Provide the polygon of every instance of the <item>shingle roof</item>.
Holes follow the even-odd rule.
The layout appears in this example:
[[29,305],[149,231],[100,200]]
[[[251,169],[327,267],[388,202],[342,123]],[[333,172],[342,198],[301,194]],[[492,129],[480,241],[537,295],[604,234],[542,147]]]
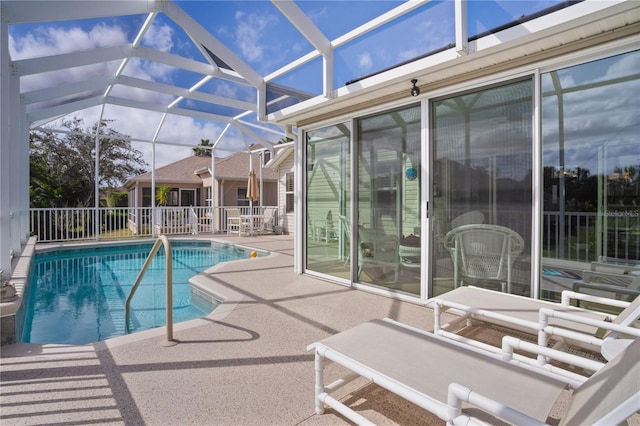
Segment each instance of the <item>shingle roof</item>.
[[[197,184],[203,181],[195,172],[197,170],[207,169],[211,167],[211,158],[191,156],[177,161],[156,169],[155,174],[156,183],[192,183]],[[229,156],[215,159],[215,176],[217,180],[224,179],[246,179],[249,171],[249,153],[244,151],[234,153]],[[135,182],[151,182],[152,178],[152,172],[147,172],[130,179],[127,183],[127,187]],[[264,168],[262,172],[263,180],[278,180],[278,171],[274,169]],[[259,154],[253,154],[253,168],[259,173],[260,158]]]
[[[237,152],[229,156],[218,159],[215,166],[215,173],[216,179],[224,178],[227,179],[246,178],[248,176],[249,168],[249,153],[245,152]],[[278,170],[267,168],[263,168],[262,175],[264,180],[278,180]],[[260,162],[260,156],[257,154],[253,154],[253,167],[257,174],[259,174]]]

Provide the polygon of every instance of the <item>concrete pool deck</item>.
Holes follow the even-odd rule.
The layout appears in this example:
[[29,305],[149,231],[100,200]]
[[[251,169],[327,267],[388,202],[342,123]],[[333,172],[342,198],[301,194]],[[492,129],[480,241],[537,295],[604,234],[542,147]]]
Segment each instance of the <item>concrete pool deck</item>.
[[[162,347],[163,328],[92,345],[76,346],[18,344],[3,346],[0,350],[0,421],[1,425],[56,424],[198,425],[335,425],[351,423],[331,410],[319,417],[314,411],[314,375],[313,354],[306,351],[306,345],[370,319],[388,317],[425,329],[432,329],[432,311],[425,307],[380,296],[293,273],[293,237],[264,235],[253,237],[213,237],[219,240],[270,251],[273,255],[221,265],[206,275],[213,286],[226,294],[227,300],[213,315],[174,329],[174,338],[180,342],[173,347]],[[343,393],[365,416],[381,424],[445,424],[440,420],[385,391],[357,380],[352,386],[343,389]]]

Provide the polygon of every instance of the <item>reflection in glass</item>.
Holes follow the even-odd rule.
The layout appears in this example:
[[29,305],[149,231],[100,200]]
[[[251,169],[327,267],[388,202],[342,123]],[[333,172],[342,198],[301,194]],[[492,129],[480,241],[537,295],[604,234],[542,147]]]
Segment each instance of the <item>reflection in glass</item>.
[[640,51],[632,52],[542,74],[543,184],[544,189],[542,243],[543,241],[542,297],[551,298],[562,288],[572,288],[574,280],[582,278],[582,269],[590,269],[590,263],[605,259],[618,263],[636,263],[640,257],[640,113]]
[[[532,80],[525,80],[463,94],[433,102],[431,110],[433,131],[432,208],[431,216],[433,273],[432,291],[435,296],[462,285],[476,285],[523,295],[530,294],[530,260],[532,205]],[[471,264],[482,265],[483,271],[470,269]]]
[[357,205],[358,229],[357,239],[353,238],[358,244],[358,281],[365,282],[416,295],[420,294],[420,181],[420,151],[421,131],[420,105],[410,107],[360,119],[357,123],[358,171]]
[[340,216],[349,217],[350,213],[350,143],[351,131],[349,122],[311,131],[306,133],[306,244],[306,266],[307,270],[346,279],[350,279],[349,258],[349,239],[348,230],[340,220]]

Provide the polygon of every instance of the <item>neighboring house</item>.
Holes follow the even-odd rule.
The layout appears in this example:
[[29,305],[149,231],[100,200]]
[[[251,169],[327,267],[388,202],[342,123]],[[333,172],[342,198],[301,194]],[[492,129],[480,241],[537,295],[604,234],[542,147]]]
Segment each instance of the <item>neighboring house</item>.
[[294,206],[295,202],[294,189],[294,146],[293,142],[274,146],[275,154],[273,158],[267,163],[266,167],[276,171],[278,175],[278,200],[277,204],[279,208],[278,215],[280,224],[286,233],[294,234],[295,228],[295,223]]
[[[252,164],[258,179],[262,183],[262,199],[253,203],[254,206],[279,206],[279,224],[289,233],[293,228],[293,193],[291,192],[289,207],[287,207],[286,184],[286,168],[291,172],[289,179],[293,183],[293,148],[277,149],[275,158],[271,161],[271,156],[266,150],[264,155],[261,154],[262,146],[252,144],[252,160],[248,151],[238,152],[222,158],[216,157],[214,166],[215,184],[212,184],[211,172],[212,168],[211,158],[191,156],[166,165],[155,170],[155,183],[156,189],[162,186],[171,186],[167,204],[168,207],[212,206],[219,207],[232,206],[247,207],[251,204],[247,196],[247,187],[249,171]],[[147,172],[129,180],[124,186],[129,194],[129,207],[151,207],[153,203],[151,190],[152,172]]]

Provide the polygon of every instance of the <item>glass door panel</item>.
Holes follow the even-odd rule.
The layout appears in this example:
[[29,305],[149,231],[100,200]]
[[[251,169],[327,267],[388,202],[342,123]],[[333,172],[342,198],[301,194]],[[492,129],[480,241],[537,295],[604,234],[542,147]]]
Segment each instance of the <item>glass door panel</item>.
[[345,220],[350,217],[351,186],[350,181],[350,141],[351,135],[350,122],[306,132],[306,225],[305,252],[307,270],[350,280],[350,238],[348,224]]
[[[541,298],[557,299],[563,289],[572,289],[575,281],[582,278],[582,271],[603,262],[631,265],[637,269],[640,258],[640,101],[640,51],[628,53],[542,74],[543,182],[544,199],[543,204]],[[613,297],[628,297],[624,294],[604,293],[598,295]]]
[[409,107],[364,118],[357,121],[358,173],[357,203],[358,231],[352,240],[357,241],[358,266],[357,275],[358,281],[414,295],[420,295],[421,256],[420,243],[420,203],[421,109],[419,104]]
[[439,295],[461,285],[475,285],[516,294],[529,295],[531,279],[530,260],[532,205],[532,81],[528,79],[499,86],[495,86],[434,101],[431,108],[433,161],[431,214],[432,294]]

